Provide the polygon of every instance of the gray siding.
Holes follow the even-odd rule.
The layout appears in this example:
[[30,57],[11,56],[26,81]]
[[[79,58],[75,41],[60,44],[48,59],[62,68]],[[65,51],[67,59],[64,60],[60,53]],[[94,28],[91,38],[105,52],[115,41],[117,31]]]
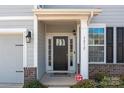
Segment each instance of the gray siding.
[[41,78],[45,72],[46,70],[46,66],[45,62],[46,64],[45,57],[45,26],[42,22],[38,22],[38,30],[39,28],[38,33],[38,79],[42,79]]
[[89,9],[98,8],[102,9],[102,13],[99,15],[93,18],[92,22],[90,23],[104,23],[108,25],[106,26],[124,26],[124,5],[107,5],[109,6],[105,5],[75,5],[77,6],[73,5],[68,6],[70,5],[62,5],[64,6],[60,5],[53,5],[55,6],[50,5],[46,5],[46,6],[43,7],[46,8],[56,9],[54,8],[59,9],[68,9],[66,8],[71,9]]
[[32,16],[33,14],[32,9],[34,8],[33,5],[1,5],[0,8],[0,16]]
[[[34,43],[33,36],[33,20],[10,20],[6,21],[8,20],[3,21],[5,20],[1,21],[0,19],[0,29],[3,28],[26,28],[32,31],[32,39],[31,43],[28,43],[27,46],[27,63],[28,67],[30,67],[34,66],[33,53],[33,41]],[[1,5],[0,8],[0,17],[15,16],[33,16],[33,14],[32,9],[34,8],[32,4],[32,6],[30,5]]]
[[32,31],[32,39],[31,43],[28,43],[27,46],[27,63],[28,67],[34,66],[34,61],[33,58],[34,60],[33,53],[33,46],[34,42],[33,37],[33,20],[28,21],[24,20],[20,21],[16,20],[18,21],[12,21],[8,20],[10,21],[0,21],[0,29],[3,28],[26,28]]

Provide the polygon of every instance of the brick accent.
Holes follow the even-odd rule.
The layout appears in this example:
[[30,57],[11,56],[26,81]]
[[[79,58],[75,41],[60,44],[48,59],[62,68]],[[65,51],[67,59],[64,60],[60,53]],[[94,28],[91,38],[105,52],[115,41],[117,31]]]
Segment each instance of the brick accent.
[[96,73],[100,72],[104,72],[108,74],[110,76],[119,76],[123,74],[124,76],[124,64],[89,64],[89,77],[92,78],[93,78]]
[[33,80],[36,80],[37,78],[36,79],[37,75],[37,68],[33,67],[27,67],[25,68],[24,69],[24,82],[29,82]]

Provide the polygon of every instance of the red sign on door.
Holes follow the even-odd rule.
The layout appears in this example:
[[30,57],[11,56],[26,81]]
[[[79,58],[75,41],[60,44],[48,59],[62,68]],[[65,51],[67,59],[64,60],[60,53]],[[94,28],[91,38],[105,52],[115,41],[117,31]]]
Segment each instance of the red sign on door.
[[78,81],[84,80],[83,79],[82,75],[78,74],[75,76],[75,80]]

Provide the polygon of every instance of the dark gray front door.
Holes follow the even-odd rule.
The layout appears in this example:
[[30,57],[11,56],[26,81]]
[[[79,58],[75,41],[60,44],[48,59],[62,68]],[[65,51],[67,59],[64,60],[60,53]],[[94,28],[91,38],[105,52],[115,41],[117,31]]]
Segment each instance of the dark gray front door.
[[56,70],[68,70],[68,55],[67,57],[68,53],[68,37],[66,36],[54,36],[53,39],[53,69]]

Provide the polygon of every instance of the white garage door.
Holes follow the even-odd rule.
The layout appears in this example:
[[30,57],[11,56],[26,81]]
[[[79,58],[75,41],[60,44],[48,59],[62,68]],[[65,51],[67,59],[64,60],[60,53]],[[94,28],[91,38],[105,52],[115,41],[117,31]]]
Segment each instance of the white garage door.
[[23,83],[24,81],[23,63],[23,45],[22,47],[23,42],[23,38],[21,33],[19,34],[20,33],[2,34],[0,32],[0,83]]

